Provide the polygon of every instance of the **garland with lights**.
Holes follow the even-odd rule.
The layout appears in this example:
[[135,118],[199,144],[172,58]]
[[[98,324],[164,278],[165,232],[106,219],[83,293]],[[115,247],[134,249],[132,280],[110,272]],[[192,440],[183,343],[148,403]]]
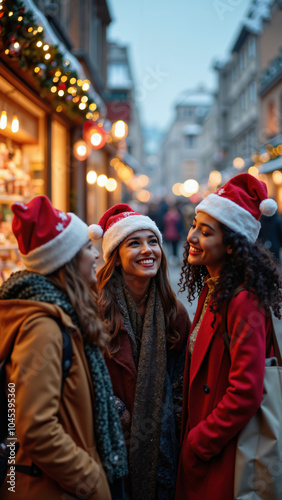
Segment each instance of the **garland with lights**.
[[38,25],[31,10],[27,10],[23,2],[19,0],[0,0],[0,52],[13,61],[17,61],[21,69],[30,73],[41,97],[50,100],[57,112],[66,112],[68,116],[73,117],[78,116],[87,120],[92,119],[96,120],[99,116],[99,111],[96,104],[87,93],[90,86],[90,81],[79,79],[76,71],[72,70],[70,62],[66,60],[57,46],[45,42],[44,31],[43,27]]

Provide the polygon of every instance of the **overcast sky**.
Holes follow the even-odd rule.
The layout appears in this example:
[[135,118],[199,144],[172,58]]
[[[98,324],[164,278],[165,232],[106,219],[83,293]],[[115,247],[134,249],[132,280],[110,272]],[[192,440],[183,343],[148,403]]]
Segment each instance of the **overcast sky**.
[[183,90],[196,88],[198,84],[203,84],[212,91],[216,89],[216,73],[212,68],[213,62],[217,59],[222,59],[227,57],[239,31],[241,23],[249,8],[251,0],[107,0],[113,20],[108,29],[108,38],[129,46],[129,56],[136,88],[136,94],[140,111],[142,124],[150,127],[155,126],[164,130],[168,127],[174,116],[174,105],[177,97]]

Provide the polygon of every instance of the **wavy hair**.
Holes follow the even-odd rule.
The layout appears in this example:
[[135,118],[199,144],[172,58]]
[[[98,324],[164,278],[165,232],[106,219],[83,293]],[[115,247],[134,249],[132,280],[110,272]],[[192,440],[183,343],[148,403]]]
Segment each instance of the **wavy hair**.
[[[97,273],[97,284],[99,297],[98,302],[98,306],[102,317],[110,331],[110,341],[107,353],[109,357],[116,353],[120,349],[119,338],[118,334],[123,324],[123,320],[122,315],[115,300],[112,299],[115,297],[114,285],[111,279],[115,271],[120,272],[120,267],[116,265],[118,254],[118,248],[116,248],[111,255],[109,259]],[[175,327],[175,323],[178,312],[178,306],[176,296],[170,285],[168,278],[168,269],[166,257],[162,249],[162,255],[161,264],[155,278],[157,288],[159,292],[165,315],[166,329],[166,336],[167,340],[171,345],[171,349],[178,341],[180,336]]]
[[70,302],[74,309],[77,315],[85,337],[89,344],[97,346],[104,352],[106,348],[109,340],[109,333],[106,326],[102,320],[98,312],[98,299],[97,290],[88,286],[79,271],[79,263],[82,250],[80,250],[72,260],[53,273],[48,275],[48,279],[56,286],[62,290],[68,295]]
[[[235,290],[238,286],[243,284],[245,289],[255,294],[258,300],[258,304],[266,310],[272,309],[274,314],[277,318],[281,319],[281,306],[282,302],[281,275],[278,264],[273,254],[263,246],[260,242],[252,243],[248,241],[246,237],[232,230],[223,224],[219,223],[223,233],[223,243],[232,247],[232,254],[227,254],[226,259],[221,270],[219,279],[212,296],[214,301],[212,308],[214,315],[221,310],[224,302],[231,299]],[[199,266],[188,263],[189,245],[187,241],[184,246],[183,264],[181,271],[180,280],[178,284],[181,292],[188,290],[188,301],[191,303],[200,293],[203,287],[203,282],[208,273],[206,266],[199,265]]]

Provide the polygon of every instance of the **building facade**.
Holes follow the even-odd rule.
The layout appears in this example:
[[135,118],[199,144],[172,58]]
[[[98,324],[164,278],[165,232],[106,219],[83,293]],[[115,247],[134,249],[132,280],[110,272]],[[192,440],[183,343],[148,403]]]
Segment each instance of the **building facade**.
[[203,174],[200,169],[201,148],[200,137],[202,130],[202,125],[206,117],[214,102],[214,94],[201,87],[200,88],[183,92],[179,97],[176,103],[175,110],[175,118],[168,131],[161,146],[158,156],[160,168],[160,185],[163,186],[168,194],[172,194],[172,187],[177,183],[182,183],[186,180],[191,179],[199,179]]

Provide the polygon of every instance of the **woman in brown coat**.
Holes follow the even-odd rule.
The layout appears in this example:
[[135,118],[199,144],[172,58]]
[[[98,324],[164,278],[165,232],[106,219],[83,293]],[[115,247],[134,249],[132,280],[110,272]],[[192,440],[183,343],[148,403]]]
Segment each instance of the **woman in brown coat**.
[[[30,500],[56,500],[80,498],[96,500],[122,499],[122,478],[127,473],[126,453],[119,419],[115,409],[111,383],[101,351],[105,349],[108,338],[104,325],[97,315],[96,294],[90,290],[96,283],[95,263],[98,256],[89,239],[87,225],[74,215],[55,210],[46,196],[37,196],[26,205],[18,204],[13,205],[13,229],[26,270],[14,274],[0,287],[0,359],[5,358],[12,349],[10,360],[6,366],[7,388],[14,387],[14,400],[15,430],[19,447],[0,491],[1,499]],[[63,344],[62,329],[68,332],[72,347],[72,359],[70,369],[62,387],[62,360]]]

